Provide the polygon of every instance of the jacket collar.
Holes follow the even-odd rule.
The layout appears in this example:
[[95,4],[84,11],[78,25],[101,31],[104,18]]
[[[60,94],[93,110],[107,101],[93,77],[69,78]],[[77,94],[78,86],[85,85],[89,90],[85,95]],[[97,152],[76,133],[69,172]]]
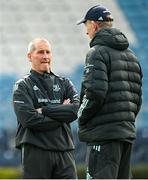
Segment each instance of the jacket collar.
[[48,73],[49,72],[44,72],[43,74],[39,73],[36,71],[32,69],[30,71],[31,74],[41,78],[46,78],[54,74],[52,72]]

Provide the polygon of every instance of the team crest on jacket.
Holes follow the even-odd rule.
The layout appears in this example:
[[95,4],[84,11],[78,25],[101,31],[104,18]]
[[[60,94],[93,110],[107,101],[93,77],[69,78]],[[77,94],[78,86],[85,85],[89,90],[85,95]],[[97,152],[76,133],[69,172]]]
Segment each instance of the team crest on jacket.
[[61,89],[60,88],[58,84],[54,84],[53,87],[53,91],[57,92]]

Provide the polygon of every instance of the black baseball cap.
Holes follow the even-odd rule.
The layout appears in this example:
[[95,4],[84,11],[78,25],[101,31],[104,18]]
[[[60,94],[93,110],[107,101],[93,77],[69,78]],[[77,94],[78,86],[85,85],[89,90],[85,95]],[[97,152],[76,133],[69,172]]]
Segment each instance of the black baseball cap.
[[77,24],[78,25],[82,23],[84,23],[88,20],[99,21],[113,21],[113,17],[111,15],[110,11],[106,8],[100,5],[95,5],[97,6],[94,6],[88,10],[84,18],[78,21]]

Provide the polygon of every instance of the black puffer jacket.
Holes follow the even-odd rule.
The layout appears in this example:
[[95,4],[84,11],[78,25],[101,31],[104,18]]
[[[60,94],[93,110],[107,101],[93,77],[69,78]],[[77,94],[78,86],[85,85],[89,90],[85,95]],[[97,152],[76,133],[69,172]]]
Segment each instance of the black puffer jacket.
[[142,85],[142,74],[140,65],[137,58],[132,51],[128,48],[129,44],[127,39],[124,34],[117,29],[113,28],[106,29],[102,29],[97,32],[95,36],[90,43],[91,48],[86,57],[86,61],[83,78],[81,93],[81,105],[78,113],[79,127],[79,137],[81,141],[90,142],[98,142],[106,140],[115,139],[128,139],[135,138],[135,119],[140,109],[142,100],[141,99],[142,93],[141,89]]

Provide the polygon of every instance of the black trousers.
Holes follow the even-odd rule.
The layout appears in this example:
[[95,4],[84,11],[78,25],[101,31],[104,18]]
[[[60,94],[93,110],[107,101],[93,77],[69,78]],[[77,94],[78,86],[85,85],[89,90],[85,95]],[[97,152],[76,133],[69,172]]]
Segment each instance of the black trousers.
[[75,162],[73,154],[73,151],[59,152],[55,152],[42,149],[32,145],[26,144],[25,143],[22,147],[22,158],[23,174],[23,178],[26,179],[75,179],[77,178]]
[[111,142],[105,143],[101,145],[95,145],[87,146],[86,162],[87,166],[87,170],[86,175],[87,173],[87,179],[127,179],[131,178],[130,161],[132,146],[132,144],[128,142],[122,141],[115,141]]

